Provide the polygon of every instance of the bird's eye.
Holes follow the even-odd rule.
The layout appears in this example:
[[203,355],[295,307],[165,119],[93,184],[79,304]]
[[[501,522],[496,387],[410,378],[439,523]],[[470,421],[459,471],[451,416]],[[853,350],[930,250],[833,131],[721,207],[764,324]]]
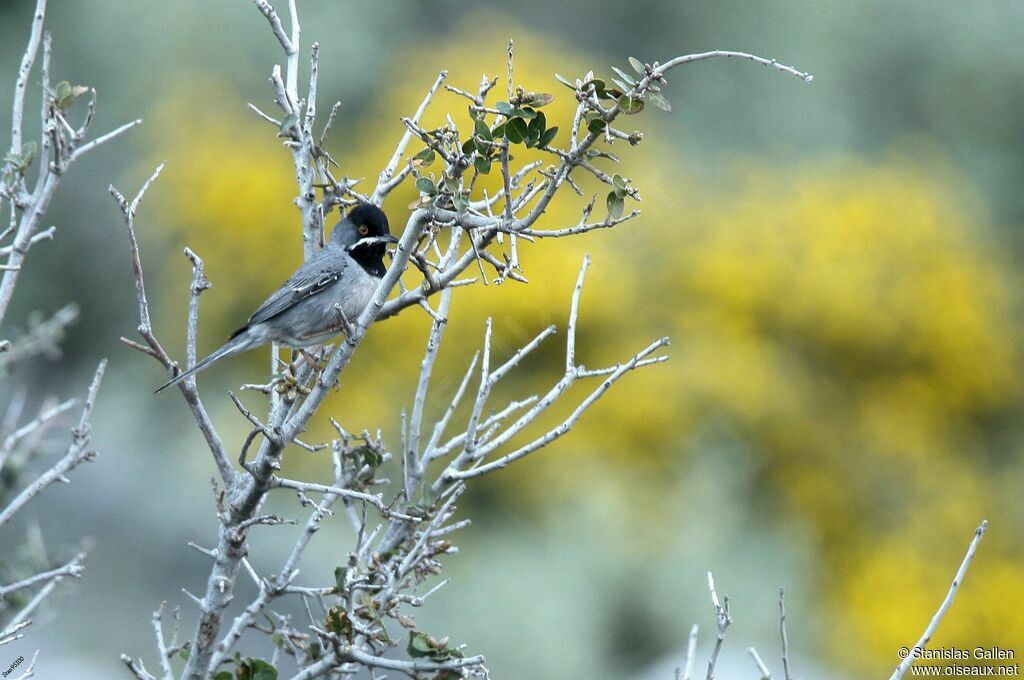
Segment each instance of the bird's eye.
[[361,225],[358,227],[358,231],[360,235],[365,236],[369,233],[369,228],[365,225]]

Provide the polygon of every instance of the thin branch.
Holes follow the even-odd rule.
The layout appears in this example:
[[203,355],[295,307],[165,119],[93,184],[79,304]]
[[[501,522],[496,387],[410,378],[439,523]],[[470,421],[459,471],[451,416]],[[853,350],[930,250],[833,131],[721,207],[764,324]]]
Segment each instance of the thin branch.
[[725,57],[743,59],[793,75],[809,83],[813,81],[813,75],[779,63],[774,59],[768,59],[744,52],[721,50],[714,50],[709,52],[687,55],[674,58],[662,64],[654,70],[659,73],[664,73],[676,66],[712,58]]
[[142,661],[133,659],[125,654],[121,654],[120,658],[137,680],[156,680],[156,678],[147,671]]
[[67,474],[83,463],[91,460],[96,456],[95,452],[87,449],[91,439],[90,418],[97,394],[107,363],[105,359],[98,366],[88,392],[77,427],[72,429],[72,439],[65,456],[19,493],[0,514],[0,526],[6,524],[17,511],[56,481],[64,481]]
[[448,75],[448,70],[442,70],[422,101],[411,119],[407,119],[412,125],[406,124],[406,128],[391,158],[383,171],[379,174],[378,182],[369,200],[376,205],[380,205],[385,197],[405,176],[396,177],[395,173],[408,145],[413,137],[413,126],[417,125],[428,106]]
[[721,602],[716,591],[713,575],[709,570],[707,576],[708,586],[712,600],[718,631],[715,644],[709,661],[706,679],[711,680],[715,679],[715,669],[725,638],[726,630],[732,621],[729,609],[729,601],[727,596]]
[[76,148],[72,153],[70,157],[70,161],[76,160],[97,147],[110,141],[142,123],[142,119],[137,119],[124,124],[105,134],[91,141]]
[[785,680],[791,680],[789,661],[789,649],[786,625],[785,594],[785,588],[779,587],[779,625],[782,649],[782,660]]
[[25,636],[21,631],[31,625],[32,621],[27,619],[15,624],[11,624],[6,628],[0,632],[0,647],[23,638]]
[[[43,240],[52,240],[56,232],[56,226],[51,226],[45,230],[37,233],[32,236],[29,241],[29,246],[32,246]],[[7,246],[0,248],[0,256],[9,256],[14,250],[14,246]]]
[[173,680],[174,676],[169,661],[170,655],[165,641],[163,632],[162,615],[167,602],[162,602],[159,607],[154,613],[152,617],[152,624],[157,644],[160,664],[163,674],[164,680]]
[[40,650],[36,650],[28,666],[22,674],[21,674],[12,680],[27,680],[30,678],[35,677],[35,666]]
[[747,650],[749,655],[751,656],[760,674],[760,680],[771,680],[771,673],[762,659],[754,647],[749,647]]
[[[152,356],[166,369],[173,372],[177,369],[175,364],[153,333],[138,241],[134,221],[139,206],[146,192],[159,176],[166,164],[161,163],[143,185],[130,203],[112,184],[108,189],[122,211],[127,233],[139,315],[138,332],[145,341],[148,348],[124,339],[127,344]],[[178,385],[209,448],[224,482],[228,484],[234,480],[235,472],[231,466],[222,441],[200,398],[194,381],[185,380]],[[186,250],[186,255],[193,264],[193,279],[190,289],[187,353],[191,358],[190,363],[194,363],[198,316],[198,297],[209,285],[202,268],[202,260],[190,250]]]
[[58,579],[69,576],[79,579],[84,568],[80,563],[84,558],[84,553],[81,553],[62,567],[43,572],[6,586],[0,586],[0,599],[4,598],[10,593],[24,588],[28,588],[53,579]]
[[[67,575],[57,575],[50,579],[45,584],[33,597],[27,604],[22,607],[8,623],[8,630],[23,623],[27,624],[29,620],[28,618],[64,579]],[[72,562],[78,564],[84,559],[85,555],[83,552],[76,556]]]
[[687,649],[682,672],[678,668],[676,671],[677,680],[692,680],[696,659],[696,647],[699,628],[697,624],[693,624],[688,637]]
[[284,29],[280,18],[273,6],[265,0],[255,0],[255,4],[259,11],[264,14],[275,36],[281,44],[287,56],[297,54],[298,50],[297,45],[293,44]]
[[922,651],[926,649],[938,626],[950,608],[975,554],[988,525],[987,520],[983,520],[975,531],[964,558],[951,584],[949,591],[918,641],[891,675],[889,680],[899,680],[913,664]]
[[21,152],[23,144],[23,122],[26,92],[30,74],[39,50],[40,43],[42,38],[46,7],[46,0],[37,0],[28,45],[22,57],[15,86],[12,109],[11,138],[11,151],[17,155]]
[[338,487],[305,482],[275,477],[271,482],[271,487],[286,488],[306,492],[331,494],[364,502],[376,507],[384,517],[417,523],[421,521],[420,518],[393,511],[385,504],[380,496]]

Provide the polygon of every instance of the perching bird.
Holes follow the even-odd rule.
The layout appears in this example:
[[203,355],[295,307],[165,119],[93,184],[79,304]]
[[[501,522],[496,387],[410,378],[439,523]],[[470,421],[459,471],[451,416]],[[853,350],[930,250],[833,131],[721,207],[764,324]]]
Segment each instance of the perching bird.
[[233,333],[226,344],[159,388],[159,392],[208,367],[219,360],[270,342],[298,348],[319,344],[342,332],[346,321],[354,321],[367,305],[386,270],[383,260],[387,244],[399,240],[390,234],[386,214],[372,204],[360,204],[338,223],[325,246],[296,270],[294,274],[257,309],[242,328]]

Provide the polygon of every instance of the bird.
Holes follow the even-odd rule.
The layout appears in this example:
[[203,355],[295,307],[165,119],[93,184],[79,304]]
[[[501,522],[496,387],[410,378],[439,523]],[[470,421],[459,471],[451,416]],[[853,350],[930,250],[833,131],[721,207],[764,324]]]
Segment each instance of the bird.
[[320,344],[343,332],[349,321],[355,320],[368,304],[386,270],[383,260],[387,244],[399,242],[390,232],[386,214],[378,206],[360,202],[336,225],[324,247],[303,264],[251,315],[246,324],[233,333],[225,344],[187,370],[180,373],[156,390],[158,393],[207,368],[220,360],[271,342],[298,349]]

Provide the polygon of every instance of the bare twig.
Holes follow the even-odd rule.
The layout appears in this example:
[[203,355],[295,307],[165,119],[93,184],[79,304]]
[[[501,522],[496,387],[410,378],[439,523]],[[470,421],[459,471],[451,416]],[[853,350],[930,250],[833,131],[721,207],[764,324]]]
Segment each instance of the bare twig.
[[681,676],[677,668],[677,680],[692,680],[696,659],[696,647],[699,628],[695,623],[691,628],[688,638],[687,649]]
[[918,641],[891,675],[889,680],[898,680],[905,674],[929,643],[937,628],[952,604],[960,586],[973,559],[982,538],[987,528],[988,523],[985,519],[976,529],[967,551],[948,591],[946,596]]
[[770,671],[754,647],[749,647],[747,650],[754,662],[760,674],[760,680],[771,680],[771,675]]
[[727,595],[721,602],[716,591],[713,575],[710,571],[706,574],[710,593],[714,610],[718,632],[715,645],[708,663],[707,680],[713,680],[715,676],[715,668],[724,642],[726,630],[732,621],[729,609],[729,601]]
[[789,649],[786,625],[785,594],[785,588],[779,587],[779,623],[782,651],[782,660],[785,680],[791,680],[789,662]]
[[[413,135],[412,129],[407,126],[391,158],[385,168],[380,174],[377,185],[370,199],[373,204],[380,205],[386,195],[397,186],[395,172]],[[442,70],[410,120],[413,125],[417,124],[436,93],[448,75],[448,71]]]
[[65,456],[17,495],[0,514],[0,526],[6,524],[19,509],[41,493],[51,484],[57,481],[64,481],[67,474],[83,463],[93,459],[96,454],[87,448],[91,440],[91,427],[90,418],[97,394],[106,366],[106,359],[99,364],[90,387],[78,424],[72,431],[72,439]]

